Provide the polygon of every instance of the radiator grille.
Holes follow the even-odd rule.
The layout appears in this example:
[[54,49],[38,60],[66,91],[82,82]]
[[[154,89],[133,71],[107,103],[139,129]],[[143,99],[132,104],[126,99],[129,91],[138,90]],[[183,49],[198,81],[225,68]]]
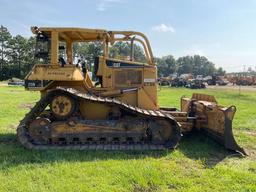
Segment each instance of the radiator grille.
[[116,86],[131,85],[137,85],[142,83],[142,71],[136,70],[123,70],[121,71],[115,71],[115,82]]

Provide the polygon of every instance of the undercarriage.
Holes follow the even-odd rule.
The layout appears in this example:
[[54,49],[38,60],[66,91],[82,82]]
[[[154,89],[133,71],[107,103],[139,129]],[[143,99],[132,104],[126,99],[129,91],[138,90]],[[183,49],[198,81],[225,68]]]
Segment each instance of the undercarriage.
[[[96,149],[119,150],[126,150],[165,149],[163,148],[172,149],[176,147],[181,137],[180,128],[179,124],[170,114],[159,111],[148,110],[137,108],[119,101],[117,99],[103,98],[79,92],[73,89],[58,88],[45,95],[26,116],[21,122],[18,128],[18,138],[23,145],[29,148],[43,149],[50,148],[76,149]],[[107,119],[85,119],[82,115],[79,109],[79,102],[84,100],[99,103],[120,109],[119,115],[113,114],[109,114]],[[94,113],[97,113],[96,108]]]

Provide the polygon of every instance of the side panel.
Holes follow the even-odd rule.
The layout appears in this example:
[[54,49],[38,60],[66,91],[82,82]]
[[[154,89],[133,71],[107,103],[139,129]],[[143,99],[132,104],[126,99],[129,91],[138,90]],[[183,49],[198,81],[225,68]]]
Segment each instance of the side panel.
[[138,107],[145,109],[151,109],[155,110],[159,108],[157,106],[156,104],[149,94],[145,91],[146,90],[142,88],[138,90]]
[[28,80],[49,80],[62,81],[60,80],[67,81],[80,81],[84,80],[84,77],[80,69],[74,66],[68,67],[70,66],[65,67],[61,67],[57,66],[54,67],[49,65],[35,65],[32,70],[28,75],[26,78]]
[[[155,66],[151,66],[146,64],[127,61],[121,61],[109,59],[104,60],[101,56],[99,59],[99,66],[97,72],[97,76],[101,76],[103,81],[102,83],[102,87],[114,90],[120,90],[121,96],[119,96],[119,99],[132,105],[141,107],[147,109],[158,109],[157,96],[157,85],[156,78],[157,74]],[[133,88],[137,88],[136,93],[124,93],[125,91]]]
[[83,75],[83,74],[80,69],[75,67],[76,66],[67,66],[63,67],[47,65],[35,65],[28,75],[26,76],[25,81],[25,88],[29,90],[39,90],[39,91],[43,90],[47,87],[54,86],[52,85],[58,86],[56,82],[59,82],[61,86],[63,83],[72,82],[67,84],[71,85],[79,83],[78,84],[82,87],[84,87],[88,89],[93,86],[93,84],[88,74]]
[[151,67],[144,68],[143,86],[142,88],[146,96],[145,97],[147,96],[147,100],[144,100],[142,95],[138,97],[142,97],[138,100],[140,100],[140,105],[143,106],[148,109],[157,109],[159,108],[158,104],[157,95],[157,71],[156,67],[153,66]]

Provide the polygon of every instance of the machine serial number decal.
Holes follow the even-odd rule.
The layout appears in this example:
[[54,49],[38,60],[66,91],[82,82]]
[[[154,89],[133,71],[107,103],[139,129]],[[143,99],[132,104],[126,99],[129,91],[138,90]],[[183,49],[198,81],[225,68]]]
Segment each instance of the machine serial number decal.
[[48,72],[48,75],[65,75],[65,72]]
[[149,78],[145,78],[144,81],[144,83],[155,83],[155,79]]

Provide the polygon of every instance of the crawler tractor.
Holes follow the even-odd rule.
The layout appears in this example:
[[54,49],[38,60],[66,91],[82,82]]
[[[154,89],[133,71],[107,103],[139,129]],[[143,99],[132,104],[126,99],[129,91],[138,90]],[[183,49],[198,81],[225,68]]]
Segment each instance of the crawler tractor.
[[[40,91],[41,98],[19,124],[17,131],[18,138],[21,144],[30,149],[57,149],[80,150],[150,150],[173,149],[178,145],[182,135],[193,130],[199,130],[209,135],[228,149],[244,153],[243,149],[237,145],[232,132],[232,121],[236,110],[235,106],[225,107],[219,105],[213,96],[198,94],[193,94],[192,98],[181,97],[181,109],[171,108],[160,108],[157,99],[157,67],[155,63],[149,41],[145,35],[139,32],[129,31],[110,31],[94,29],[72,28],[45,28],[31,27],[32,32],[36,35],[36,57],[39,58],[40,64],[36,64],[25,78],[25,89],[31,91]],[[90,69],[87,65],[78,65],[80,61],[75,59],[73,44],[83,42],[100,42],[102,46],[102,53],[96,57]],[[124,59],[113,58],[109,55],[111,46],[120,41],[125,42],[130,46],[130,56]],[[146,62],[139,62],[134,59],[134,43],[140,43],[144,50]],[[64,46],[65,56],[61,55]]]

